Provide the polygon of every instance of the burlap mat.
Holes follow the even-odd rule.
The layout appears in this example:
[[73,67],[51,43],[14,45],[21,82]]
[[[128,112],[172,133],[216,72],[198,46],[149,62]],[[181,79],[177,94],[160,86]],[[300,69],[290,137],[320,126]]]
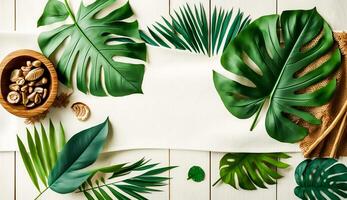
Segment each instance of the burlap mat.
[[[300,143],[300,147],[306,157],[330,157],[347,156],[347,134],[345,129],[338,134],[343,117],[338,122],[336,126],[332,130],[318,145],[314,148],[312,148],[312,144],[321,137],[321,139],[323,134],[333,122],[338,115],[347,99],[347,86],[346,82],[347,60],[347,33],[343,33],[334,33],[334,37],[339,48],[340,48],[342,55],[342,66],[333,74],[325,80],[308,88],[300,92],[311,92],[327,84],[328,81],[334,78],[337,78],[337,89],[333,98],[328,104],[318,107],[304,109],[308,111],[317,117],[317,118],[322,120],[322,124],[318,126],[309,124],[301,120],[297,119],[297,123],[309,129],[309,135]],[[330,52],[313,63],[300,73],[302,75],[320,65],[330,57],[332,51]],[[344,113],[339,114],[344,116]],[[317,41],[313,41],[314,44]]]

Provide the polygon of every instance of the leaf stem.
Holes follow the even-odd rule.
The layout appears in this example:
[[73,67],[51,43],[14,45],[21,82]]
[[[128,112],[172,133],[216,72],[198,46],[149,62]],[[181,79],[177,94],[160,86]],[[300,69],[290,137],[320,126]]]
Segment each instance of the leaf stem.
[[222,178],[221,177],[211,186],[213,187],[218,184],[221,180]]
[[263,107],[266,100],[264,99],[262,103],[261,104],[258,109],[255,117],[250,129],[250,131],[254,131],[253,130],[255,127],[257,122],[260,115],[260,113]]
[[39,195],[33,200],[36,200],[44,193],[50,188],[48,187],[46,187],[43,191],[39,193]]

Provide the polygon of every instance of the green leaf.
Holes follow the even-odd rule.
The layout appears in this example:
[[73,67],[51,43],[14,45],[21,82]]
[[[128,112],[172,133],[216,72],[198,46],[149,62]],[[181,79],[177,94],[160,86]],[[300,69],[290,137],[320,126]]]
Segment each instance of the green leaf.
[[37,152],[37,149],[33,140],[31,134],[27,128],[27,140],[30,152],[30,156],[32,160],[36,171],[39,177],[44,185],[47,186],[47,183],[44,169],[40,159]]
[[63,128],[61,121],[59,124],[60,128],[59,141],[59,150],[60,152],[66,143],[65,133],[64,126]]
[[[236,35],[239,32],[250,22],[250,18],[244,18],[243,13],[239,11],[233,18],[232,15],[233,11],[226,11],[222,9],[217,10],[215,6],[211,19],[211,29],[209,31],[206,11],[201,3],[200,6],[194,5],[193,9],[187,4],[174,11],[174,15],[170,16],[170,20],[163,18],[164,23],[157,23],[153,25],[153,29],[148,27],[148,29],[150,36],[146,35],[142,30],[140,33],[141,38],[147,43],[154,46],[160,46],[170,48],[173,46],[177,49],[186,50],[211,56],[219,54]],[[167,43],[162,40],[162,37],[166,39]],[[223,48],[221,48],[223,43],[225,44]],[[168,22],[172,20],[172,23]]]
[[48,0],[48,1],[44,9],[44,11],[37,23],[37,27],[42,26],[50,24],[57,22],[64,21],[69,15],[68,11],[63,3],[57,0]]
[[[119,164],[94,170],[94,173],[89,177],[87,182],[90,188],[86,188],[82,187],[80,192],[83,192],[87,199],[91,199],[91,194],[87,191],[92,191],[96,199],[114,199],[108,194],[112,194],[116,199],[123,200],[127,200],[131,199],[125,195],[129,195],[134,199],[141,200],[146,199],[142,194],[162,191],[156,188],[166,185],[165,181],[169,179],[168,177],[162,177],[158,175],[176,167],[168,167],[156,168],[157,164],[146,164],[149,162],[144,159],[142,159],[130,165],[124,164]],[[104,177],[108,174],[112,174],[112,177],[107,176],[111,183],[106,183]],[[143,173],[132,177],[132,172],[140,171]],[[116,181],[112,182],[113,178],[118,178],[122,181]],[[104,174],[104,176],[96,175],[96,172]],[[107,194],[107,190],[109,191]]]
[[[50,147],[50,143],[53,144],[52,140],[56,140],[56,135],[52,133],[55,132],[54,127],[52,122],[50,122],[50,132],[53,134],[50,134],[50,139],[49,141],[46,132],[45,127],[41,124],[40,135],[35,125],[33,128],[34,134],[32,135],[28,129],[26,129],[27,133],[27,139],[28,145],[30,152],[27,152],[24,145],[18,136],[17,140],[22,159],[26,167],[27,171],[33,182],[36,188],[40,191],[39,185],[39,179],[43,185],[47,186],[48,177],[52,169],[53,163],[57,162],[55,157],[55,159],[52,158],[52,148]],[[63,128],[62,124],[59,125]]]
[[47,171],[51,171],[56,160],[53,160],[53,159],[50,152],[52,152],[49,150],[51,150],[48,138],[44,127],[42,123],[40,124],[41,128],[41,133],[42,137],[43,149],[45,155],[45,159],[47,168]]
[[[104,10],[109,8],[116,0],[99,0],[86,6],[81,2],[77,16],[75,16],[66,1],[64,7],[68,10],[69,15],[73,22],[70,24],[66,23],[58,28],[40,34],[38,41],[41,50],[47,57],[51,57],[61,47],[63,52],[57,63],[57,69],[59,80],[64,84],[70,87],[72,86],[72,76],[74,71],[76,71],[76,81],[78,89],[85,93],[89,92],[93,95],[98,96],[104,96],[108,95],[117,96],[123,96],[138,93],[142,93],[142,84],[144,73],[144,64],[137,64],[146,60],[146,47],[144,43],[138,43],[133,40],[125,40],[124,38],[140,39],[137,20],[128,20],[134,15],[128,2],[114,10],[104,17],[96,18],[97,15]],[[115,60],[114,57],[121,58],[128,58],[136,60],[126,62]],[[64,42],[64,47],[61,46]]]
[[49,177],[48,176],[49,170],[47,166],[47,162],[43,151],[42,143],[40,137],[36,128],[36,126],[34,126],[34,133],[35,143],[37,154],[40,160],[40,162],[44,171],[45,178]]
[[92,173],[91,171],[82,170],[95,162],[101,152],[106,140],[108,133],[109,122],[108,119],[102,123],[98,125],[82,131],[73,136],[66,144],[60,153],[57,161],[49,176],[48,181],[50,189],[58,193],[69,193],[75,190],[85,182]]
[[33,164],[25,147],[23,143],[19,137],[17,135],[17,142],[18,146],[23,162],[30,177],[33,183],[37,189],[38,190],[40,191],[40,189],[37,177]]
[[298,185],[294,191],[295,195],[301,199],[310,200],[323,199],[327,199],[323,195],[327,197],[331,200],[347,199],[347,168],[343,163],[338,163],[335,159],[329,158],[317,158],[313,160],[308,159],[300,163],[297,167],[295,171],[295,180]]
[[[228,184],[237,189],[240,188],[247,190],[255,190],[259,187],[262,188],[266,188],[265,182],[266,183],[271,185],[276,183],[276,179],[283,177],[276,171],[276,168],[287,168],[289,165],[278,160],[281,159],[288,158],[289,156],[283,153],[227,153],[220,161],[220,175],[221,179],[224,183]],[[218,180],[214,185],[219,181]],[[237,178],[237,182],[235,181]]]
[[[51,120],[49,120],[49,135],[50,145],[50,149],[52,161],[56,161],[57,159],[57,154],[58,154],[56,138],[55,128]],[[55,163],[56,162],[52,162],[53,166]]]
[[197,166],[194,166],[190,168],[188,172],[188,178],[186,179],[190,180],[191,179],[196,182],[202,182],[205,178],[205,173],[203,169],[201,167]]
[[[320,89],[306,93],[299,92],[325,79],[340,67],[341,59],[340,50],[334,47],[334,42],[331,28],[318,13],[316,9],[304,10],[284,11],[281,16],[277,15],[270,15],[261,17],[250,24],[232,40],[222,55],[221,62],[224,68],[228,71],[251,82],[247,84],[230,79],[216,72],[213,75],[215,86],[225,106],[231,114],[238,118],[243,119],[255,116],[251,129],[253,129],[265,102],[269,102],[265,123],[267,132],[270,136],[278,141],[292,143],[300,141],[308,134],[308,130],[291,121],[287,115],[292,115],[302,119],[311,124],[320,124],[320,120],[311,114],[299,108],[320,106],[327,103],[333,95],[336,87],[336,80],[334,79]],[[315,61],[331,52],[331,56],[326,61],[307,73],[298,77],[297,73],[305,69]],[[280,35],[282,35],[284,42],[280,43]],[[320,39],[315,43],[311,42],[316,38]],[[306,46],[311,43],[312,48]],[[279,34],[278,30],[283,30]],[[309,48],[304,51],[304,47]]]

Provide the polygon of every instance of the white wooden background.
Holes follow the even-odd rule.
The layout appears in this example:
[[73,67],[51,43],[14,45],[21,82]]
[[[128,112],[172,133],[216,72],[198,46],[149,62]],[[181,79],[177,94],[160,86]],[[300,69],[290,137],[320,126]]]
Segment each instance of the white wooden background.
[[[108,162],[112,163],[124,161],[134,161],[143,157],[149,158],[156,162],[160,162],[164,165],[173,165],[180,166],[169,173],[172,178],[167,186],[162,188],[163,192],[147,195],[148,199],[161,200],[189,200],[193,199],[202,200],[221,200],[232,199],[241,200],[245,199],[288,200],[297,199],[294,195],[293,191],[295,184],[293,175],[295,168],[303,159],[300,153],[291,154],[292,158],[286,161],[293,166],[288,169],[279,171],[286,177],[279,180],[277,184],[269,187],[268,189],[261,189],[254,191],[248,191],[236,190],[228,186],[221,184],[214,187],[210,185],[219,178],[219,172],[218,167],[220,159],[225,153],[209,152],[201,152],[165,149],[166,150],[134,150],[103,155],[104,158],[108,158]],[[208,8],[217,5],[227,8],[239,8],[247,14],[251,15],[253,19],[266,14],[277,13],[287,9],[310,8],[316,6],[320,12],[333,27],[336,30],[347,30],[346,16],[347,18],[347,1],[343,0],[229,0],[130,0],[134,9],[137,13],[142,28],[153,23],[162,15],[167,16],[170,11],[186,2],[193,3],[202,2]],[[18,152],[0,152],[0,200],[26,200],[33,199],[37,194],[35,189],[32,185],[24,167]],[[0,0],[0,31],[29,31],[34,29],[45,0]],[[199,165],[206,171],[206,180],[200,183],[196,183],[186,180],[188,169],[194,165]],[[76,195],[58,195],[52,192],[49,192],[40,198],[52,200],[61,199],[83,199],[83,197]],[[347,164],[347,157],[340,160]]]

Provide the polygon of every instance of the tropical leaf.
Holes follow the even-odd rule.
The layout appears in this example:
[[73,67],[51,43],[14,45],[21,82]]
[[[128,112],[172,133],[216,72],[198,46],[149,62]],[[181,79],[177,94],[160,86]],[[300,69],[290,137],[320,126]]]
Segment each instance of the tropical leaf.
[[304,200],[324,200],[328,199],[332,200],[347,199],[347,167],[341,163],[338,163],[335,159],[329,158],[317,158],[313,160],[308,159],[300,163],[297,167],[295,171],[295,180],[298,185],[294,191],[296,196]]
[[284,153],[227,153],[220,161],[220,179],[213,185],[216,185],[221,179],[224,183],[228,184],[237,189],[240,188],[247,190],[255,190],[259,187],[262,188],[266,188],[265,183],[272,185],[276,183],[276,179],[283,177],[276,171],[276,168],[287,168],[289,165],[283,162],[279,161],[279,159],[285,159],[290,157]]
[[73,136],[64,146],[58,157],[58,159],[48,178],[48,184],[50,189],[58,193],[69,193],[74,191],[88,179],[93,172],[89,171],[83,169],[91,165],[95,162],[102,150],[106,140],[108,133],[109,122],[108,119],[102,123],[96,126],[89,128],[78,133]]
[[189,169],[188,174],[188,176],[187,180],[193,179],[192,180],[195,182],[202,182],[205,178],[205,173],[203,169],[199,166],[193,166]]
[[[99,13],[106,9],[117,0],[98,0],[85,7],[82,0],[76,17],[68,5],[67,0],[63,2],[56,0],[49,0],[43,13],[38,22],[38,26],[44,26],[64,21],[68,16],[72,19],[73,23],[67,23],[50,31],[41,33],[38,39],[39,45],[42,51],[47,57],[51,57],[61,49],[62,55],[57,63],[57,69],[59,80],[64,84],[71,87],[73,72],[76,71],[76,81],[78,89],[85,93],[89,92],[93,95],[98,96],[104,96],[108,95],[117,96],[123,96],[135,93],[142,93],[142,84],[144,72],[144,65],[138,63],[146,60],[146,47],[144,43],[140,43],[135,40],[140,39],[137,20],[128,20],[134,15],[128,2],[119,8],[115,9],[104,17],[97,17]],[[118,58],[128,58],[128,62],[118,61]]]
[[[251,82],[247,84],[244,82],[232,80],[216,72],[213,75],[215,86],[224,104],[231,114],[241,119],[249,118],[255,115],[251,130],[254,128],[260,113],[267,100],[269,103],[265,123],[268,134],[277,141],[292,143],[302,140],[308,133],[307,129],[291,121],[288,115],[296,116],[312,124],[320,125],[320,120],[299,107],[311,107],[323,105],[331,99],[336,87],[336,80],[334,79],[321,88],[312,92],[302,93],[301,91],[327,78],[340,66],[341,60],[340,51],[334,45],[332,30],[316,10],[311,10],[304,10],[284,11],[281,16],[277,15],[264,16],[256,20],[249,25],[231,42],[222,55],[221,62],[224,68],[228,71]],[[328,55],[328,60],[301,76],[296,75],[324,55]]]
[[[121,164],[95,170],[95,172],[100,172],[104,175],[95,179],[94,174],[89,178],[87,182],[83,184],[80,188],[80,192],[82,192],[88,200],[110,200],[114,199],[125,200],[135,199],[140,200],[147,200],[142,194],[147,194],[153,192],[157,192],[162,191],[156,188],[166,185],[165,181],[166,181],[170,178],[160,176],[158,175],[176,167],[165,167],[159,168],[155,167],[159,164],[150,164],[144,159],[142,159],[130,165],[125,164]],[[141,175],[130,176],[134,172],[141,172]],[[105,181],[105,176],[108,174],[113,174],[108,178],[108,182]],[[122,179],[121,180],[113,181],[114,178]],[[121,178],[128,174],[128,177]]]
[[65,138],[65,133],[62,131],[55,132],[54,127],[52,122],[50,120],[50,129],[56,133],[48,138],[45,129],[41,122],[40,126],[41,128],[40,135],[35,125],[33,129],[33,135],[27,128],[27,137],[28,151],[21,139],[17,135],[17,141],[19,149],[23,162],[30,177],[32,181],[36,188],[40,191],[40,183],[46,187],[47,185],[48,177],[56,160],[52,158],[52,154],[50,152],[53,150],[57,152],[60,151],[50,144],[53,144],[52,140],[63,140],[61,144],[64,144]]
[[[163,18],[164,23],[157,23],[153,25],[153,28],[148,28],[150,36],[141,31],[141,38],[147,43],[154,46],[160,46],[168,48],[174,47],[181,50],[186,50],[211,56],[212,55],[216,55],[222,50],[224,50],[227,45],[250,21],[249,17],[244,18],[243,13],[239,10],[233,19],[234,10],[225,11],[224,9],[215,7],[211,19],[207,19],[208,17],[202,3],[200,6],[194,5],[193,9],[187,4],[179,8],[179,11],[174,11],[174,16],[170,16],[171,24],[168,19]],[[211,27],[210,31],[208,24],[211,20]]]

